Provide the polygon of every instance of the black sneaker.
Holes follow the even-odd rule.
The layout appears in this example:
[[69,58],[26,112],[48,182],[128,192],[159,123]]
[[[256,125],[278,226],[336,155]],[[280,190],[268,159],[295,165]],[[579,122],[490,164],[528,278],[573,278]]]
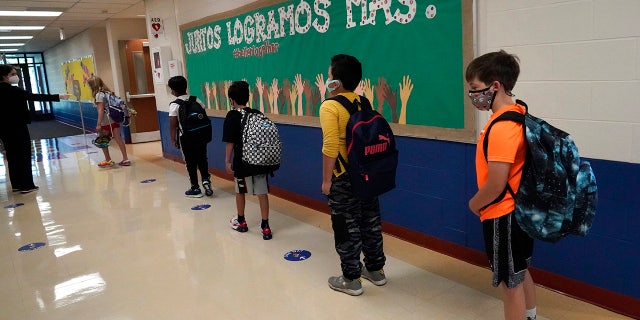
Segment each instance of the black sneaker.
[[22,194],[26,194],[39,190],[39,187],[38,186],[34,186],[34,187],[26,189],[24,189],[20,190],[21,195]]
[[262,232],[263,240],[271,240],[273,237],[270,227],[265,227],[267,228],[262,228]]
[[211,187],[211,182],[208,180],[203,180],[202,184],[205,191],[205,195],[208,196],[212,196],[213,194],[212,185]]
[[200,188],[198,186],[194,186],[185,192],[185,196],[187,197],[194,198],[199,198],[203,197],[203,194],[201,192]]

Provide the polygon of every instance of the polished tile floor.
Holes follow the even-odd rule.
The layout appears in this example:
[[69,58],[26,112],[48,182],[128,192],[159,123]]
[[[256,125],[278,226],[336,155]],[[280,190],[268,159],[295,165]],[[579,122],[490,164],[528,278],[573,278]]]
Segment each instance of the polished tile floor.
[[[247,215],[250,231],[244,235],[229,229],[228,222],[235,209],[233,189],[229,181],[214,179],[215,197],[192,199],[183,196],[187,181],[184,165],[163,159],[159,142],[127,145],[133,166],[101,169],[95,165],[103,159],[100,150],[85,142],[92,138],[80,136],[35,141],[34,174],[40,191],[25,195],[14,193],[7,187],[6,164],[0,161],[0,200],[3,207],[0,222],[0,319],[348,319],[501,319],[502,313],[498,290],[491,288],[489,271],[385,235],[385,250],[388,256],[386,271],[390,283],[380,288],[364,281],[363,296],[353,297],[329,290],[327,277],[339,274],[339,262],[333,247],[329,216],[271,196],[271,223],[274,239],[265,242],[260,235],[257,199],[248,196]],[[538,287],[539,319],[627,319],[594,306]],[[312,256],[301,261],[284,260],[285,254],[295,250],[307,250]],[[119,152],[112,146],[111,154],[119,161]]]

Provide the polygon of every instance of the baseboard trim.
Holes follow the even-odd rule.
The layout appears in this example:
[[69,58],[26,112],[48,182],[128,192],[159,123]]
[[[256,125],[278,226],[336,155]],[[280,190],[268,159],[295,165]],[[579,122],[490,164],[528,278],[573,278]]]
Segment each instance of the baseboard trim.
[[[635,319],[640,319],[640,299],[638,299],[546,271],[531,267],[530,271],[537,285],[556,292],[609,310]],[[383,222],[383,232],[403,240],[477,266],[489,268],[488,261],[485,253],[431,236],[394,224]],[[327,203],[296,194],[281,188],[270,186],[270,194],[323,213],[329,214],[329,209]],[[210,172],[220,178],[233,181],[233,176],[221,170],[210,168]],[[182,158],[163,152],[164,157],[171,160],[184,163]]]

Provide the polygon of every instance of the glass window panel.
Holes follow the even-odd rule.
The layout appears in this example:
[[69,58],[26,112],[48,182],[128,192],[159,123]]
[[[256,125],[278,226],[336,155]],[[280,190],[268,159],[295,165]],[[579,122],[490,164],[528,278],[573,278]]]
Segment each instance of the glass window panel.
[[134,70],[136,82],[138,90],[137,94],[145,94],[149,92],[148,89],[146,76],[146,72],[144,60],[143,52],[133,52],[133,56]]
[[43,55],[40,53],[29,53],[31,54],[26,54],[29,59],[30,57],[30,63],[43,63]]

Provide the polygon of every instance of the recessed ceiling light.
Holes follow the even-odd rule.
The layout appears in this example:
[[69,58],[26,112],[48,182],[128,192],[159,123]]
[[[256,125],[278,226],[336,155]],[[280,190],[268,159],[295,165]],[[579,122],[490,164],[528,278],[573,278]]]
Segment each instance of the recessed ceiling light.
[[14,52],[19,50],[14,48],[10,49],[6,49],[0,48],[0,52]]
[[0,43],[0,47],[7,47],[14,46],[12,47],[18,46],[22,46],[25,44],[23,43]]
[[62,12],[58,11],[0,11],[0,16],[30,16],[51,17],[56,17],[62,14]]
[[45,28],[45,26],[0,26],[0,31],[11,30],[41,30]]
[[32,36],[0,36],[0,40],[20,40],[31,39],[34,37]]

